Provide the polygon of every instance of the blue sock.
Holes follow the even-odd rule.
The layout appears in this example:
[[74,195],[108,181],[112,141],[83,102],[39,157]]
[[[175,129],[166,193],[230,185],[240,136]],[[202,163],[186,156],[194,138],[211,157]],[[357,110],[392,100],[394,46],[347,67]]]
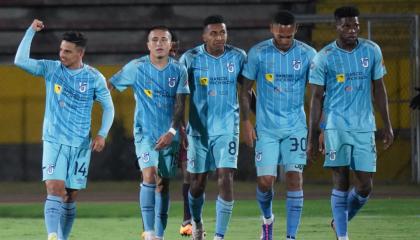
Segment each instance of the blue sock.
[[202,217],[202,211],[204,203],[205,198],[205,194],[203,193],[200,197],[196,198],[193,197],[189,191],[188,197],[190,210],[190,211],[192,215],[192,219],[196,222],[200,222]]
[[63,198],[58,196],[48,195],[45,202],[44,209],[44,216],[47,232],[48,234],[53,233],[58,233],[58,229],[59,227],[62,208],[63,200]]
[[350,192],[347,199],[348,209],[348,221],[350,221],[364,205],[368,200],[369,198],[369,196],[365,197],[363,197],[356,193],[355,189],[353,188]]
[[151,184],[143,182],[141,185],[140,194],[140,205],[142,218],[144,227],[144,231],[154,231],[155,209],[155,194],[156,184]]
[[232,213],[232,212],[234,201],[230,201],[230,202],[223,200],[219,195],[216,201],[216,228],[215,235],[223,238],[226,232]]
[[303,205],[304,198],[303,197],[303,192],[302,190],[300,191],[288,191],[287,194],[286,206],[287,210],[287,237],[291,238],[295,238],[297,233],[298,228],[300,223],[301,216]]
[[334,189],[333,189],[331,197],[331,205],[334,221],[335,226],[338,237],[342,237],[347,236],[348,216],[347,203],[347,199],[348,193]]
[[69,236],[75,218],[76,212],[76,206],[75,202],[70,202],[72,203],[63,203],[62,208],[60,223],[60,227],[58,233],[58,238],[63,240],[67,240]]
[[262,213],[265,219],[267,219],[271,218],[272,214],[272,206],[273,192],[272,188],[270,191],[264,193],[260,191],[258,187],[257,186],[256,197],[258,202]]
[[155,192],[155,233],[157,237],[163,237],[167,224],[169,207],[170,205],[170,200],[169,193],[165,194]]

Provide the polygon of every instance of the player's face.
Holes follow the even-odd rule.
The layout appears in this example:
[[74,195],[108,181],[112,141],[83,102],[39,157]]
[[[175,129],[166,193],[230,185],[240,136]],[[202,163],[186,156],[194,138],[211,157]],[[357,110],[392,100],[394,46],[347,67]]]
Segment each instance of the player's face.
[[342,18],[336,21],[336,28],[338,35],[338,37],[343,44],[348,45],[355,45],[357,41],[358,35],[360,31],[360,29],[358,17],[345,17],[347,18]]
[[294,36],[297,30],[297,28],[296,24],[288,25],[275,24],[271,24],[270,29],[270,30],[274,37],[275,43],[278,48],[283,51],[287,51],[292,45],[293,43]]
[[220,23],[216,24],[210,24],[205,27],[203,35],[203,40],[206,46],[207,51],[211,53],[217,53],[222,52],[224,51],[224,47],[227,41],[227,32],[226,25],[223,23]]
[[179,43],[177,40],[176,42],[172,42],[172,43],[169,55],[172,57],[176,57],[178,53],[179,47]]
[[59,55],[61,63],[68,68],[73,69],[79,68],[81,67],[82,59],[84,54],[84,50],[80,47],[79,47],[74,43],[63,40],[62,41],[60,46],[60,50]]
[[168,57],[171,47],[171,38],[170,34],[167,30],[163,30],[157,29],[152,31],[151,31],[148,37],[148,40],[147,45],[151,56],[158,59]]

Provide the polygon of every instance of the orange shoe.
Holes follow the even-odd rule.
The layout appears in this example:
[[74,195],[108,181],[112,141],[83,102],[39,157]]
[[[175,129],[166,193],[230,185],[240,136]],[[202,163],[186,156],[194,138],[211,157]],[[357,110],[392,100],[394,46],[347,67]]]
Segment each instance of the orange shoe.
[[181,225],[179,232],[181,236],[186,236],[188,237],[192,235],[192,225],[190,221],[186,222],[185,222],[182,224]]

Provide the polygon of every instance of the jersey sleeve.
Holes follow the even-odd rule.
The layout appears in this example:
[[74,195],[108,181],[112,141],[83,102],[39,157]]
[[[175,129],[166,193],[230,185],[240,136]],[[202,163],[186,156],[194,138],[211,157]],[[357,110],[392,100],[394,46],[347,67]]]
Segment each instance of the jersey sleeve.
[[133,85],[136,79],[138,63],[137,60],[133,60],[124,66],[121,70],[111,77],[110,82],[118,91],[123,91],[128,87]]
[[110,129],[111,128],[114,117],[114,107],[110,92],[109,91],[106,85],[106,81],[104,77],[100,74],[98,74],[98,77],[96,81],[95,91],[95,95],[96,101],[98,101],[101,105],[103,110],[101,126],[97,134],[103,137],[106,138]]
[[320,53],[315,54],[312,61],[311,62],[309,73],[309,83],[324,86],[326,82],[326,77],[327,71],[324,59],[326,57],[325,53],[320,52]]
[[245,61],[242,71],[242,76],[250,80],[256,80],[258,75],[258,69],[257,71],[258,65],[258,57],[256,48],[251,48],[251,49],[248,53],[248,55]]
[[374,49],[374,59],[373,71],[372,75],[373,79],[371,80],[378,80],[382,78],[386,74],[386,70],[382,54],[381,50],[379,46],[375,44]]
[[180,75],[177,90],[177,94],[188,94],[190,93],[188,81],[188,74],[185,66],[181,65],[180,66]]
[[306,76],[307,81],[309,81],[310,68],[311,68],[313,60],[316,54],[317,53],[315,49],[311,48],[307,51],[307,56],[309,64],[309,67],[307,71]]

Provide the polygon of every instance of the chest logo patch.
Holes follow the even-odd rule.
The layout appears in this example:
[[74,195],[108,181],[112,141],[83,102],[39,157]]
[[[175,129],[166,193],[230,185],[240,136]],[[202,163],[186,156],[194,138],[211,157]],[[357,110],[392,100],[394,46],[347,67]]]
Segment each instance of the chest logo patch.
[[297,71],[301,69],[301,61],[299,60],[293,60],[292,63],[293,69]]
[[176,82],[176,78],[174,77],[169,77],[168,82],[169,87],[173,88],[175,86]]
[[227,63],[227,68],[228,72],[232,73],[233,71],[234,73],[235,69],[234,63],[230,62],[231,63]]
[[79,91],[82,93],[86,92],[87,88],[87,83],[85,82],[79,82]]
[[206,77],[201,77],[200,80],[200,85],[205,86],[209,85],[208,84],[208,78]]
[[273,82],[274,78],[274,75],[272,73],[269,73],[265,74],[265,79],[270,82]]
[[145,93],[147,97],[152,98],[153,97],[153,93],[152,90],[148,89],[144,89],[144,93]]
[[362,59],[361,57],[361,63],[364,68],[368,68],[369,66],[369,59],[367,57],[363,57]]
[[339,83],[344,83],[345,81],[345,74],[337,74],[336,77],[336,81]]
[[57,94],[61,94],[62,90],[62,86],[58,84],[55,84],[54,87],[54,92]]

